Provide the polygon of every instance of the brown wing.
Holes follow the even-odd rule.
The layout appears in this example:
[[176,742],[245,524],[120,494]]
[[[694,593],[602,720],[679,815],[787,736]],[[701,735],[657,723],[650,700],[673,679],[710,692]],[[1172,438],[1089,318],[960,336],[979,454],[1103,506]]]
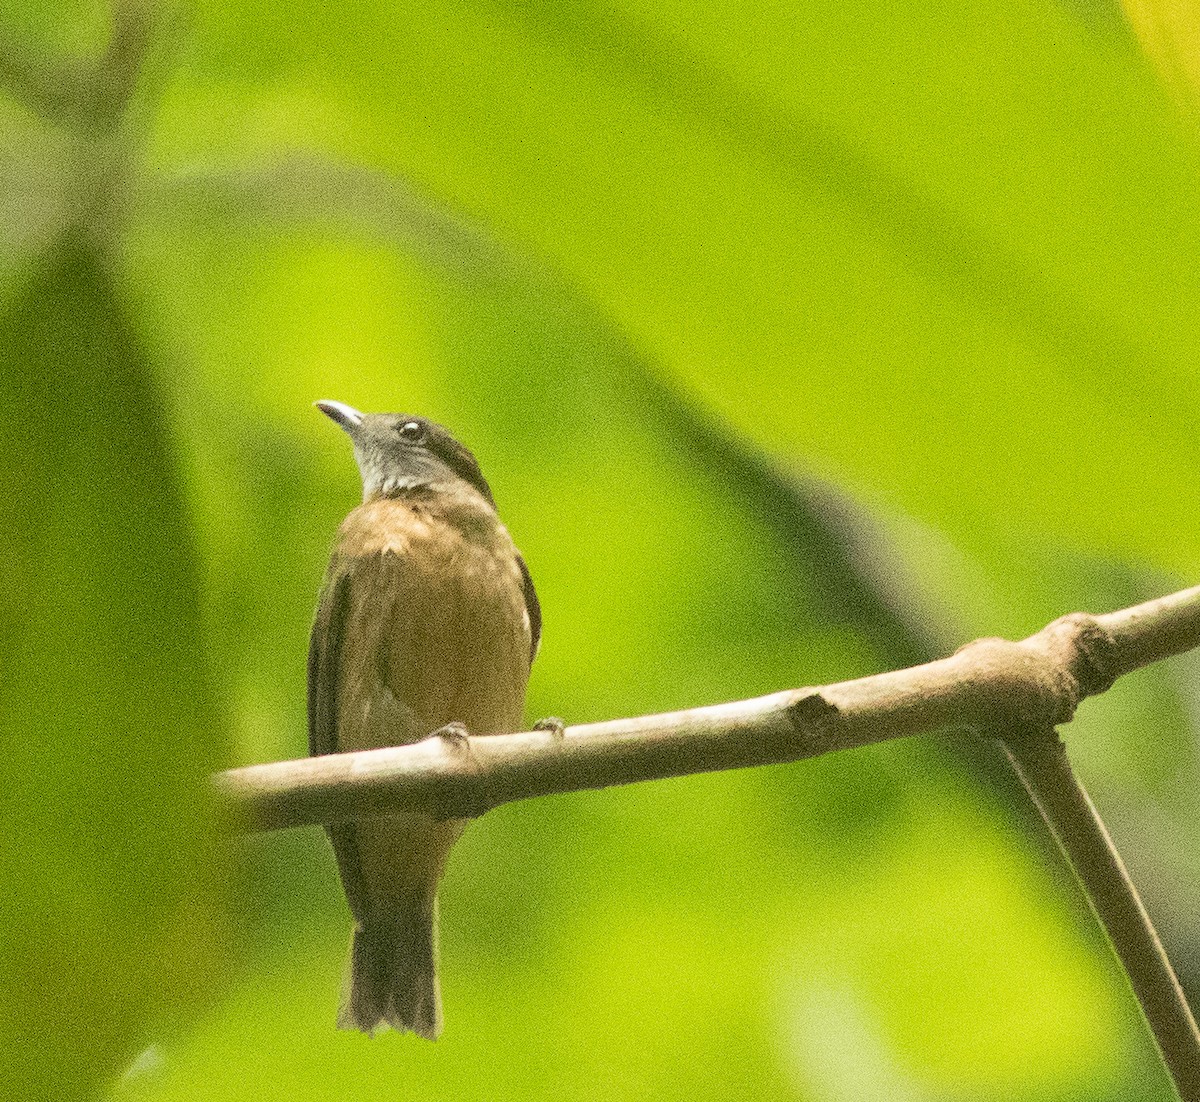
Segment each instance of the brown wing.
[[530,622],[531,636],[530,663],[535,659],[539,649],[542,629],[542,614],[540,604],[529,569],[522,555],[518,554],[517,561],[522,575],[524,599]]
[[[350,606],[350,578],[347,573],[332,575],[322,594],[311,635],[308,662],[308,729],[310,755],[321,755],[336,752],[341,655]],[[351,911],[356,921],[362,923],[367,915],[367,893],[353,824],[327,824],[326,829],[331,841]]]

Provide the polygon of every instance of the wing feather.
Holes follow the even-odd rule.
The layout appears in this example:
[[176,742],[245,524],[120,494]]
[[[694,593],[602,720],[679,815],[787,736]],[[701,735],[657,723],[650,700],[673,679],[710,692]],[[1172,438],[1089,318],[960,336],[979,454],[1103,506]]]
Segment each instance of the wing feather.
[[[308,661],[308,731],[310,756],[337,752],[338,702],[340,687],[341,656],[350,605],[350,573],[344,572],[332,576],[322,595],[311,634]],[[352,822],[326,825],[352,914],[359,925],[366,920],[368,899],[355,828]]]
[[522,575],[524,598],[530,621],[531,635],[530,664],[535,659],[540,645],[542,626],[542,614],[540,604],[529,569],[522,555],[517,553],[517,561]]

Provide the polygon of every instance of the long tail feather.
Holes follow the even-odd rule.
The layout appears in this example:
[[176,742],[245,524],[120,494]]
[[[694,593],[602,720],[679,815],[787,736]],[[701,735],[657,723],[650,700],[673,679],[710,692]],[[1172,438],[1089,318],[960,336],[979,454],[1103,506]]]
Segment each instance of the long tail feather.
[[382,1027],[389,1026],[400,1031],[410,1031],[429,1040],[436,1040],[442,1029],[441,1001],[436,969],[437,944],[436,925],[436,903],[422,900],[418,906],[377,916],[354,931],[351,949],[349,986],[338,1015],[338,1027],[348,1029],[357,1029],[370,1035]]

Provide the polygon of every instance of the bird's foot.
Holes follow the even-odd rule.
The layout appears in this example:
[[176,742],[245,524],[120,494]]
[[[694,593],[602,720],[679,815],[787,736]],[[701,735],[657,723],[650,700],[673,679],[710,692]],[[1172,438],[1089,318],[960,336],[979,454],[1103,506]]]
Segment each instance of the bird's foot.
[[435,737],[446,741],[455,752],[470,754],[470,733],[466,726],[460,722],[455,721],[444,725],[432,732],[430,737]]
[[533,730],[538,731],[545,731],[551,733],[556,740],[561,740],[564,736],[566,726],[564,720],[556,716],[551,716],[538,720],[533,726]]

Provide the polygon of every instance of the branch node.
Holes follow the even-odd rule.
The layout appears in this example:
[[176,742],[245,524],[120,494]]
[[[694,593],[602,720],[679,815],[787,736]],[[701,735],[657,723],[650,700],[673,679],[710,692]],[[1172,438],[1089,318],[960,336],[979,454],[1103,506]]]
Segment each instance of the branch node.
[[808,690],[786,706],[785,712],[797,737],[802,750],[807,751],[818,749],[827,731],[840,712],[838,707],[819,691]]
[[1077,612],[1063,616],[1049,624],[1041,633],[1051,641],[1052,648],[1062,647],[1068,651],[1064,656],[1064,664],[1077,686],[1078,700],[1101,693],[1111,688],[1120,672],[1113,660],[1115,641],[1112,635],[1095,615]]
[[1016,642],[996,637],[983,638],[966,644],[955,653],[965,659],[962,681],[972,683],[974,689],[971,720],[977,728],[1032,729],[1050,728],[1071,719],[1078,701],[1074,679],[1066,673],[1061,656],[1044,644],[1040,633],[1030,640]]

